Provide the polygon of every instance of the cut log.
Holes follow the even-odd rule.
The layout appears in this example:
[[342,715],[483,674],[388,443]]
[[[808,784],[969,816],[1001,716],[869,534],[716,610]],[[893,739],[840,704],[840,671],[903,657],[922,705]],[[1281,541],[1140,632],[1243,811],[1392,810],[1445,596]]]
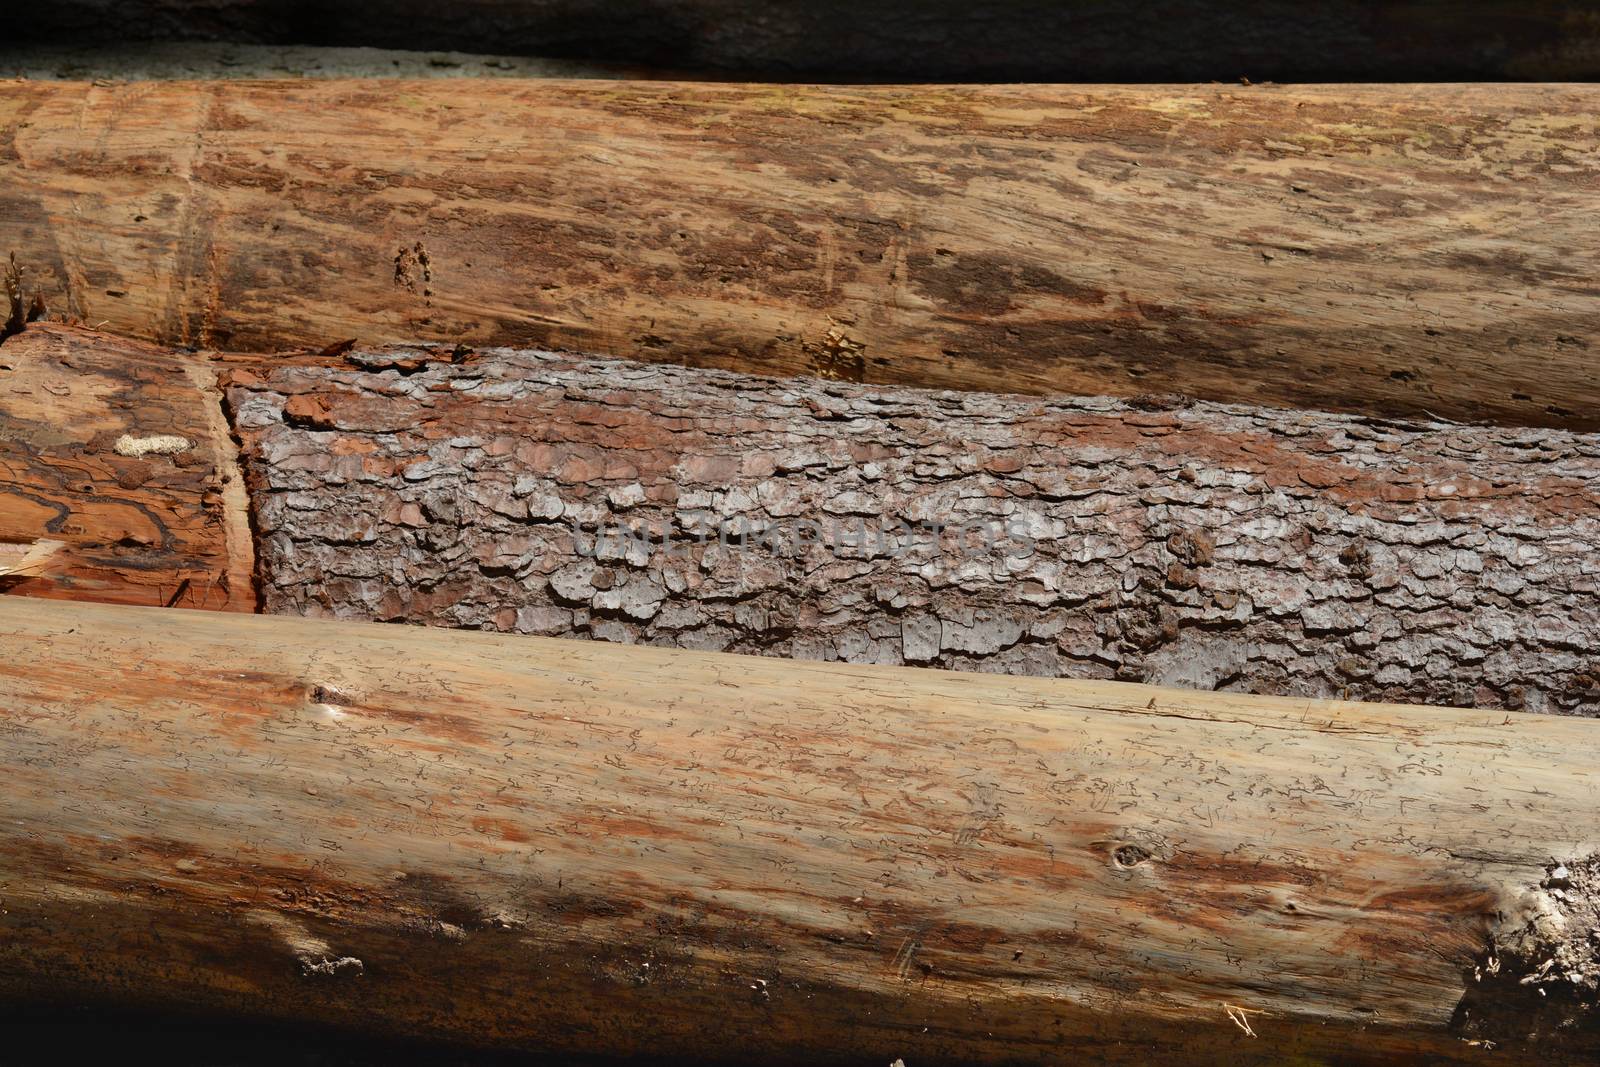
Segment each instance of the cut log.
[[767,1063],[1219,1063],[1577,1063],[1597,1047],[1596,723],[1564,718],[1187,693],[1119,684],[995,678],[307,620],[13,600],[0,615],[0,752],[7,816],[0,824],[0,992],[14,1000],[108,998],[520,1047]]
[[213,370],[193,357],[93,332],[34,322],[0,348],[0,542],[58,541],[60,549],[22,574],[0,574],[0,591],[57,598],[254,611],[253,549],[239,474]]
[[625,60],[674,69],[734,71],[753,77],[835,77],[849,80],[1090,81],[1382,80],[1477,79],[1587,80],[1600,76],[1600,38],[1592,3],[1478,0],[1444,6],[1425,0],[1235,0],[1225,3],[1129,0],[1107,3],[1018,0],[986,4],[956,0],[788,0],[453,0],[334,0],[317,5],[314,19],[288,0],[53,0],[7,26],[9,36],[26,40],[111,41],[163,38],[503,51],[608,61]]
[[242,443],[267,610],[860,662],[921,664],[1018,674],[1106,677],[1205,688],[1599,714],[1600,437],[1552,430],[1471,428],[1177,401],[1010,397],[785,381],[531,352],[389,349],[348,353],[355,366],[271,366],[234,372],[227,395]]
[[0,88],[0,243],[44,281],[52,310],[167,343],[251,349],[425,340],[572,348],[647,361],[924,386],[1044,393],[1182,392],[1209,399],[1600,429],[1600,387],[1590,346],[1600,313],[1600,246],[1592,238],[1600,203],[1600,86],[1079,87],[820,87],[471,80],[465,81],[80,85],[16,83]]

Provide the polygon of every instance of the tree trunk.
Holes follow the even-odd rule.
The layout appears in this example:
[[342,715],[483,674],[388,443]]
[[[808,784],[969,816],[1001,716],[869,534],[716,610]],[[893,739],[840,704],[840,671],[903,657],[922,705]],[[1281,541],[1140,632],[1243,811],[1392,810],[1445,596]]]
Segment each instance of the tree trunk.
[[1600,89],[1586,86],[1183,87],[812,87],[647,83],[465,81],[78,85],[12,84],[0,91],[0,241],[43,281],[53,310],[168,343],[261,349],[343,340],[563,346],[649,361],[937,387],[1044,393],[1183,392],[1210,399],[1600,429],[1600,393],[1589,345],[1600,310],[1600,254],[1591,222],[1600,212]]
[[154,606],[168,605],[254,611],[253,548],[236,454],[223,414],[214,370],[192,357],[101,334],[34,322],[0,348],[0,542],[60,541],[57,552],[23,572],[0,573],[0,592]]
[[234,372],[227,395],[243,445],[266,609],[855,662],[925,664],[999,673],[1114,678],[1203,688],[1597,714],[1596,635],[1600,633],[1600,437],[1550,430],[1501,430],[1160,400],[1044,399],[799,383],[533,352],[390,349],[348,354],[355,366],[269,366]]
[[155,38],[373,45],[430,50],[447,48],[637,62],[671,69],[731,71],[754,77],[994,81],[1236,81],[1244,75],[1259,80],[1585,80],[1600,76],[1593,3],[1487,0],[1442,5],[1424,0],[1234,0],[1228,3],[1122,0],[1115,3],[1051,0],[974,3],[969,0],[809,0],[482,0],[332,0],[318,5],[314,19],[291,0],[53,0],[7,28],[22,39],[123,42]]
[[16,600],[0,616],[0,751],[8,817],[1,824],[0,990],[8,997],[160,1003],[527,1048],[680,1055],[741,1062],[1102,1063],[1465,1062],[1559,1062],[1595,1050],[1597,868],[1591,839],[1596,723],[1559,718],[1264,699],[1110,684],[978,677],[404,628]]

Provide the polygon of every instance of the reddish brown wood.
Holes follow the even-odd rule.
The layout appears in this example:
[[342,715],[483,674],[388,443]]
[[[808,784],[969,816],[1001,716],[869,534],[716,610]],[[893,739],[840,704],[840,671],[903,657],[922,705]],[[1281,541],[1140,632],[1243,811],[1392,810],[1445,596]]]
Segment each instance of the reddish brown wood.
[[64,546],[31,577],[0,576],[0,588],[9,593],[65,599],[254,611],[253,550],[243,504],[243,490],[212,369],[190,355],[89,331],[35,322],[0,346],[0,541],[60,540]]

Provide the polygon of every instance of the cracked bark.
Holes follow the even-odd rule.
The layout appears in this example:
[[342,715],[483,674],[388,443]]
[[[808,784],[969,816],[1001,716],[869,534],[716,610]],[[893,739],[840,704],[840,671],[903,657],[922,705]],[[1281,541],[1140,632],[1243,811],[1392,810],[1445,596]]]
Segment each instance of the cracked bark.
[[1591,222],[1600,212],[1600,89],[1589,85],[1403,86],[817,86],[462,80],[447,82],[8,84],[0,88],[0,250],[14,249],[56,310],[125,334],[180,345],[270,351],[356,337],[369,344],[422,341],[574,349],[645,361],[917,386],[1044,394],[1182,392],[1214,400],[1600,430],[1600,381],[1593,372],[1600,253]]
[[1598,723],[1559,717],[1350,704],[776,660],[389,626],[14,600],[0,617],[0,773],[8,815],[0,824],[0,991],[9,1001],[131,1001],[534,1050],[683,1057],[694,1062],[1047,1064],[1582,1064],[1600,1052],[1593,758]]
[[[928,664],[961,670],[1133,680],[1197,688],[1595,714],[1599,712],[1600,438],[1555,430],[1483,428],[1185,402],[1180,399],[1034,398],[782,381],[528,351],[415,349],[353,351],[342,365],[266,366],[234,372],[226,388],[251,492],[266,610],[868,663]],[[986,533],[904,535],[896,524],[988,524]]]

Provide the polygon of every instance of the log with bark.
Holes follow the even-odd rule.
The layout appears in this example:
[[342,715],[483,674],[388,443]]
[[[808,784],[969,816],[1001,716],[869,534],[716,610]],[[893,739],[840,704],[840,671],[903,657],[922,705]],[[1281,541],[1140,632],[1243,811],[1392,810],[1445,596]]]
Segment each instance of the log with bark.
[[87,42],[176,38],[511,52],[606,61],[624,60],[679,70],[733,71],[752,77],[832,77],[850,80],[1077,81],[1395,80],[1478,79],[1586,80],[1600,76],[1600,23],[1593,2],[1479,0],[1443,5],[1427,0],[1232,0],[1223,4],[1172,0],[1006,0],[1002,3],[945,0],[766,0],[453,0],[326,0],[311,18],[297,0],[53,0],[6,25],[12,39]]
[[977,1063],[1576,1063],[1598,1051],[1600,869],[1594,857],[1596,723],[1557,717],[1344,704],[769,659],[423,629],[14,599],[0,618],[0,751],[7,815],[0,825],[0,993],[23,1000],[110,998],[536,1049],[691,1055],[698,1061]]
[[[403,348],[225,358],[220,361],[39,322],[4,346],[0,414],[13,430],[0,440],[0,542],[65,541],[42,575],[5,587],[19,593],[146,604],[315,614],[813,658],[1022,674],[1100,677],[1191,687],[1592,713],[1600,710],[1594,635],[1600,631],[1600,438],[1563,432],[1424,425],[1147,398],[1042,400],[785,381],[536,352]],[[122,440],[183,439],[184,451],[119,456]],[[223,401],[244,444],[240,480]]]
[[1017,674],[1115,678],[1216,689],[1600,714],[1600,435],[1420,424],[1161,399],[1032,398],[796,382],[526,351],[383,349],[347,353],[348,365],[269,365],[231,371],[228,400],[243,447],[266,609],[858,662],[923,664]]
[[41,279],[53,311],[174,344],[262,350],[343,340],[561,346],[647,361],[924,386],[1046,393],[1184,392],[1208,399],[1600,429],[1600,377],[1593,373],[1594,324],[1599,320],[1600,86],[1084,87],[809,87],[650,83],[465,81],[82,85],[17,83],[0,88],[0,243]]

